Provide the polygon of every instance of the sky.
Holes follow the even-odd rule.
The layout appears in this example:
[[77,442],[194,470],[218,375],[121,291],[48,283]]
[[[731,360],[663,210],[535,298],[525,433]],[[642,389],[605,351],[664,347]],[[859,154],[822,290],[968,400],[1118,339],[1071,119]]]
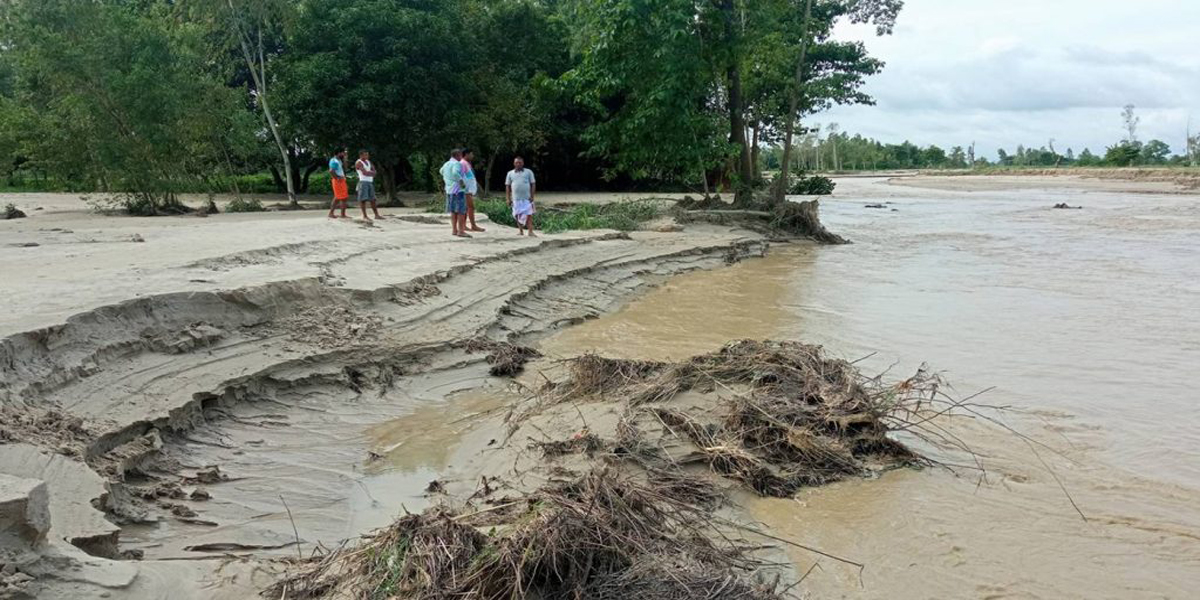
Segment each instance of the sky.
[[1086,147],[1099,154],[1124,136],[1121,112],[1125,105],[1133,103],[1140,118],[1139,140],[1160,139],[1182,154],[1190,116],[1194,135],[1200,128],[1200,0],[906,0],[893,36],[876,37],[872,27],[841,24],[835,32],[837,39],[864,41],[870,53],[888,63],[882,73],[869,79],[864,89],[876,99],[876,106],[838,107],[810,118],[810,123],[837,123],[841,130],[895,143],[906,140],[921,145],[936,144],[946,149],[977,143],[977,155],[994,158],[997,148],[1040,147],[1054,139],[1055,149],[1063,153],[1070,147],[1078,154]]

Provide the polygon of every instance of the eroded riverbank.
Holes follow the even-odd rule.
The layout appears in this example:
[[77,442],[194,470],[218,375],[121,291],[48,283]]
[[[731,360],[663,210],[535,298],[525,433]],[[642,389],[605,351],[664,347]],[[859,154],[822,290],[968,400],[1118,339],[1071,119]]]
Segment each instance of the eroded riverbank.
[[[419,508],[425,483],[376,467],[388,452],[376,454],[364,430],[487,379],[486,353],[472,352],[466,341],[536,336],[605,312],[647,286],[680,272],[717,267],[766,252],[758,236],[697,226],[686,234],[633,233],[556,236],[536,242],[505,236],[450,246],[440,226],[394,221],[369,229],[323,222],[318,227],[355,228],[332,242],[265,247],[212,256],[176,254],[176,264],[141,285],[130,273],[112,274],[148,296],[79,313],[62,324],[4,339],[2,390],[8,415],[0,458],[6,476],[47,482],[53,529],[28,532],[37,551],[5,560],[37,579],[30,588],[39,598],[120,597],[241,597],[271,575],[251,560],[228,565],[228,557],[277,555],[334,545],[389,522],[405,507]],[[208,274],[199,285],[217,290],[156,294],[163,287],[195,285],[195,273]],[[315,273],[313,278],[274,280],[281,272]],[[220,286],[262,280],[261,284],[222,291]]]

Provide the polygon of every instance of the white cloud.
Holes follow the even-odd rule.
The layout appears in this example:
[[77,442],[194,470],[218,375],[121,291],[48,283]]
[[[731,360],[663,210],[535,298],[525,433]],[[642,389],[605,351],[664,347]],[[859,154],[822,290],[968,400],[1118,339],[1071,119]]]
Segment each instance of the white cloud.
[[1057,148],[1101,150],[1122,137],[1120,110],[1125,104],[1135,104],[1142,118],[1141,138],[1160,138],[1181,151],[1189,114],[1194,111],[1200,130],[1200,53],[1194,52],[1200,30],[1200,0],[1145,0],[1135,3],[1113,0],[1006,1],[1003,5],[965,0],[908,0],[893,37],[876,38],[868,27],[844,26],[837,33],[843,39],[864,39],[872,53],[888,62],[884,72],[870,80],[866,89],[879,101],[875,107],[839,107],[814,119],[821,123],[838,122],[842,129],[896,142],[904,140],[947,147],[977,142],[982,153],[993,155],[997,147],[1042,146],[1054,137]]

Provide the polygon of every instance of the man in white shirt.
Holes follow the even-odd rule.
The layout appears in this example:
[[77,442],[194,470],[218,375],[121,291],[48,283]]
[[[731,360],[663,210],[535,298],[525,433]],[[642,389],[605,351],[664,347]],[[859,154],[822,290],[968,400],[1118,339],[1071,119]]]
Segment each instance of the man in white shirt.
[[519,235],[525,235],[523,228],[528,227],[529,237],[535,237],[534,230],[533,216],[535,212],[536,179],[532,170],[525,169],[523,157],[517,157],[514,161],[514,169],[506,175],[506,193],[508,205],[512,208],[513,217],[517,221]]
[[360,204],[364,221],[369,219],[367,212],[367,203],[369,202],[376,219],[382,218],[378,211],[374,184],[373,179],[376,173],[367,150],[361,150],[355,165],[359,181],[357,189],[357,198]]

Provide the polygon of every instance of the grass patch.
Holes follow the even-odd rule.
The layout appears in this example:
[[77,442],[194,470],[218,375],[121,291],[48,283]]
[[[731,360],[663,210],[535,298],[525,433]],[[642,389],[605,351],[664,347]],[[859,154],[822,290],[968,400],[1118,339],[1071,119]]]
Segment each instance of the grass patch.
[[225,212],[230,213],[261,212],[266,210],[260,200],[254,198],[250,199],[246,199],[241,197],[236,197],[226,205]]
[[[638,229],[641,224],[663,215],[663,209],[657,200],[636,200],[604,204],[583,204],[552,207],[538,206],[534,221],[536,230],[546,233],[556,233],[573,230],[612,229],[620,231],[630,231]],[[493,223],[515,228],[517,224],[506,201],[502,199],[476,199],[475,206],[478,213],[486,214]],[[427,207],[427,212],[436,213],[444,212],[444,200],[435,200]]]

